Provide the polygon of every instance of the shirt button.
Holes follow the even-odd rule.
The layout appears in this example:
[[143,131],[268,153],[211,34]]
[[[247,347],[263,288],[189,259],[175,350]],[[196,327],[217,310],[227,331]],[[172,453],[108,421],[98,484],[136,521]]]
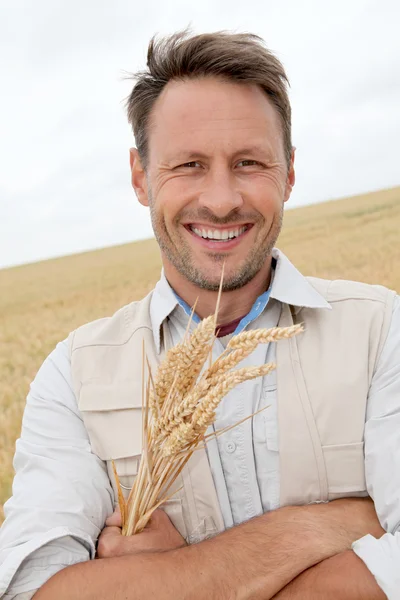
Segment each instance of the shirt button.
[[229,453],[233,453],[236,449],[236,444],[233,442],[228,442],[226,445],[226,451]]

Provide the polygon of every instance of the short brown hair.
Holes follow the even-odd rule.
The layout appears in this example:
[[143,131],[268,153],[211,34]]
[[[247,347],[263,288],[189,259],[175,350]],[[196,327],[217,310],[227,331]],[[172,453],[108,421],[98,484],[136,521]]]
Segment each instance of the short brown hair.
[[137,147],[143,166],[146,167],[148,155],[148,139],[147,132],[150,115],[155,102],[168,82],[179,79],[193,79],[210,76],[219,77],[236,82],[258,85],[267,95],[277,110],[282,124],[285,155],[289,166],[292,151],[291,132],[291,109],[287,89],[289,82],[282,64],[266,47],[263,40],[254,34],[221,32],[192,35],[187,30],[159,39],[153,37],[149,44],[147,56],[147,70],[136,73],[132,77],[136,82],[132,91],[127,100],[127,109],[128,119],[133,129]]

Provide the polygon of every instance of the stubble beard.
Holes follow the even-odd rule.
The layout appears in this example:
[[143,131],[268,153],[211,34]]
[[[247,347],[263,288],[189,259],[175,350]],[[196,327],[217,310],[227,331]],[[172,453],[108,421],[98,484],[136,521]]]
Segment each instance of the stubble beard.
[[[154,207],[154,203],[150,201],[150,210],[152,225],[155,236],[161,250],[179,273],[191,283],[202,289],[209,291],[218,291],[220,284],[220,280],[216,281],[211,280],[198,268],[193,264],[191,250],[186,241],[180,239],[181,244],[178,251],[178,245],[173,243],[166,227],[165,221],[162,216],[157,213]],[[242,288],[252,280],[264,266],[267,259],[271,254],[282,228],[283,216],[283,202],[281,209],[274,217],[263,244],[259,244],[251,250],[244,262],[235,273],[225,276],[222,287],[223,291],[232,291]],[[208,256],[216,263],[222,266],[226,257],[224,253],[213,253]]]

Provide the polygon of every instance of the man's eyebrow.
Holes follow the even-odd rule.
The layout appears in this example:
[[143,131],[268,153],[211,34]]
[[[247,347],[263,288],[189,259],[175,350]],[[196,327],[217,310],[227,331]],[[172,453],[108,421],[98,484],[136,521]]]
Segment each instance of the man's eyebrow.
[[206,159],[210,157],[202,152],[190,151],[185,151],[181,150],[167,156],[167,162],[173,162],[180,161],[189,162],[196,159]]
[[234,153],[234,156],[241,155],[262,154],[262,155],[271,154],[271,150],[268,146],[258,145],[254,145],[252,146],[248,146],[241,149]]

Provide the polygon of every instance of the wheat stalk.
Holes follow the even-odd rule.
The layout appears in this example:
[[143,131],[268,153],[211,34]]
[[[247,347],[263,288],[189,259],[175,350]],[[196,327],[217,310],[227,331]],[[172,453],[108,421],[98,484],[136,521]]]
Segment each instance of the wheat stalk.
[[[204,447],[211,435],[220,435],[233,427],[231,426],[213,434],[206,435],[207,428],[215,421],[217,408],[223,397],[237,385],[245,381],[269,374],[276,366],[270,363],[254,367],[234,368],[261,343],[269,343],[292,337],[302,331],[301,325],[284,328],[260,329],[244,332],[232,337],[225,350],[216,361],[212,362],[211,358],[216,328],[216,314],[200,322],[189,337],[188,330],[183,341],[169,350],[154,377],[143,350],[142,433],[142,454],[137,475],[127,501],[125,501],[114,464],[114,475],[117,482],[118,500],[121,514],[123,535],[132,535],[143,530],[154,511],[179,490],[170,492],[189,459],[196,450]],[[210,365],[204,368],[208,357],[210,357]],[[252,418],[256,412],[245,418]],[[147,362],[147,377],[145,372]]]

